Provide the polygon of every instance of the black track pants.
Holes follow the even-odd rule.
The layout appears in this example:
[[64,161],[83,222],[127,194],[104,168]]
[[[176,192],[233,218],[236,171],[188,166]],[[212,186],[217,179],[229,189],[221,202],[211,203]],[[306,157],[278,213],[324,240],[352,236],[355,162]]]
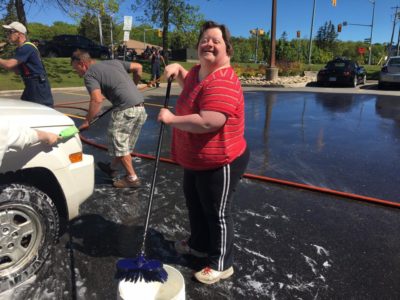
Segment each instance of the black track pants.
[[233,265],[233,237],[234,233],[232,213],[231,212],[232,196],[239,181],[246,169],[249,159],[249,152],[247,148],[244,153],[233,162],[218,169],[203,171],[184,170],[184,192],[188,209],[191,233],[188,243],[191,248],[199,251],[208,253],[209,259],[209,265],[212,269],[220,271],[225,270]]

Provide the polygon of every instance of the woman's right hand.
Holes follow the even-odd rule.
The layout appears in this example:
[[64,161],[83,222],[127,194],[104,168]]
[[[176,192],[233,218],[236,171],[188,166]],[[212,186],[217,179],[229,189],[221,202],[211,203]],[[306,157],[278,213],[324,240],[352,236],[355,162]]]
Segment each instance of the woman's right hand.
[[164,74],[165,78],[169,79],[171,75],[176,80],[177,80],[180,86],[183,87],[184,81],[185,78],[188,72],[179,64],[177,63],[172,63],[174,64],[167,65],[164,70]]
[[177,78],[180,72],[181,68],[182,68],[180,64],[176,63],[174,63],[166,66],[164,70],[164,75],[166,78],[170,78],[168,77],[173,76],[175,78]]

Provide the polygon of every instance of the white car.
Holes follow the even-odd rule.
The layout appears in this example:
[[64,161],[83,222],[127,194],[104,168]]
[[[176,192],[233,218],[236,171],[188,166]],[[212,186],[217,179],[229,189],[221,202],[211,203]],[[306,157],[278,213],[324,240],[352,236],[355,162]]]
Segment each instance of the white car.
[[382,68],[379,74],[379,79],[378,86],[379,88],[383,88],[386,86],[396,84],[400,84],[400,56],[394,56],[390,57]]
[[[0,170],[0,292],[21,283],[36,273],[50,255],[52,249],[60,234],[64,231],[69,220],[78,215],[79,205],[83,202],[93,193],[94,185],[94,162],[93,157],[82,153],[82,144],[78,134],[72,137],[61,141],[51,147],[40,143],[17,151],[11,149],[5,153]],[[63,129],[75,124],[72,119],[53,109],[39,104],[18,100],[12,100],[0,98],[0,118],[7,116],[21,125],[59,134]]]

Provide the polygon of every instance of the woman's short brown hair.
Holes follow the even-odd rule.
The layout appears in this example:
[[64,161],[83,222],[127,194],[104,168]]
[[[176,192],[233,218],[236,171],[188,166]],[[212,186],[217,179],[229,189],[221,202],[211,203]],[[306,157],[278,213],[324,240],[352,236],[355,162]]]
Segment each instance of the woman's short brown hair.
[[197,48],[203,35],[206,30],[214,28],[217,28],[221,30],[224,41],[226,45],[226,51],[228,56],[231,57],[233,56],[233,47],[231,41],[231,35],[228,29],[225,25],[216,23],[217,22],[211,21],[205,21],[202,26],[199,34],[197,44],[196,46]]

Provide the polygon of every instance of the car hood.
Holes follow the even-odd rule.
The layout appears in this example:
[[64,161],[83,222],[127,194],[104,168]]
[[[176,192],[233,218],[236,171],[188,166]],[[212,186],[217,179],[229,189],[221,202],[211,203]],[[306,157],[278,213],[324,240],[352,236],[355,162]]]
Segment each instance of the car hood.
[[75,124],[72,119],[57,111],[49,107],[42,105],[26,101],[18,100],[13,100],[2,98],[0,98],[0,118],[4,119],[8,119],[19,124],[19,125],[34,128],[39,128],[59,126],[70,126]]

